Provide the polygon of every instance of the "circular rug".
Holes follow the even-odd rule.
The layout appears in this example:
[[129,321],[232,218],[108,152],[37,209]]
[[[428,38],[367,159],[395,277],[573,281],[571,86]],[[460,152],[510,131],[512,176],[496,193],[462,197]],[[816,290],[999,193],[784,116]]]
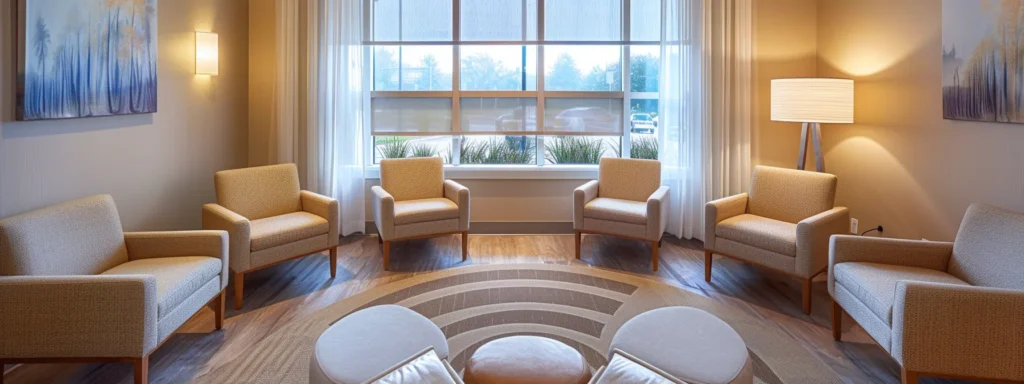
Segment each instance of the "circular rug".
[[309,358],[318,336],[338,319],[361,308],[383,304],[403,305],[429,318],[441,328],[448,339],[450,352],[449,361],[456,370],[461,371],[467,359],[480,345],[496,338],[514,335],[539,335],[559,340],[580,351],[594,369],[606,364],[606,353],[612,337],[624,322],[645,311],[666,306],[689,306],[705,310],[717,316],[733,327],[746,343],[754,364],[756,383],[840,383],[841,379],[826,365],[784,333],[765,327],[753,318],[708,298],[650,279],[584,266],[539,264],[475,265],[422,274],[370,289],[345,299],[309,316],[292,320],[232,361],[197,378],[198,383],[308,383]]

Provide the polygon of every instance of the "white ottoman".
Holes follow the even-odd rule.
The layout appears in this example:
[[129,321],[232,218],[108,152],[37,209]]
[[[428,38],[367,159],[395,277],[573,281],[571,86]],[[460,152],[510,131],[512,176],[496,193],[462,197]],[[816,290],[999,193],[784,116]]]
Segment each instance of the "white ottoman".
[[616,332],[609,349],[609,360],[615,348],[625,352],[683,381],[711,384],[749,384],[753,382],[752,366],[746,346],[740,336],[724,321],[702,310],[688,307],[668,307],[648,311],[629,320]]
[[432,346],[439,359],[448,359],[449,350],[445,336],[435,324],[425,317],[405,307],[394,305],[383,305],[364,309],[346,316],[327,329],[317,340],[311,359],[309,375],[311,384],[359,384],[374,378],[400,363]]

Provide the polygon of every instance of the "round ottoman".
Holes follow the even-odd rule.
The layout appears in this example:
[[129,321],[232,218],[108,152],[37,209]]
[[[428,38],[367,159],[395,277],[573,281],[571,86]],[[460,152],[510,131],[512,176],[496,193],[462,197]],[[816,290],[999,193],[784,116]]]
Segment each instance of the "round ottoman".
[[687,307],[668,307],[649,311],[637,316],[623,324],[612,339],[609,351],[609,359],[616,348],[664,371],[682,381],[712,384],[753,383],[752,367],[747,348],[741,337],[725,322],[705,311]]
[[439,359],[448,359],[449,350],[444,334],[435,324],[425,317],[405,307],[394,305],[381,305],[360,310],[341,319],[327,329],[317,340],[311,359],[309,377],[312,384],[353,384],[366,382],[427,348],[433,347]]
[[592,375],[589,366],[579,352],[563,343],[548,338],[533,336],[512,336],[491,341],[478,348],[466,364],[463,380],[467,384],[528,384],[586,384]]

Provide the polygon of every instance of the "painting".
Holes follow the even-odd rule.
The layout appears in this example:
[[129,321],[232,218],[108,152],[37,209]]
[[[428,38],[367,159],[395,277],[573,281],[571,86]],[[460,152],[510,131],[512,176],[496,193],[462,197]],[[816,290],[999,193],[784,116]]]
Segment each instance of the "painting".
[[1011,123],[1024,123],[1024,0],[943,0],[942,23],[943,58],[943,114],[945,119]]
[[37,120],[152,113],[157,111],[157,0],[17,0],[18,8],[16,114],[17,120]]

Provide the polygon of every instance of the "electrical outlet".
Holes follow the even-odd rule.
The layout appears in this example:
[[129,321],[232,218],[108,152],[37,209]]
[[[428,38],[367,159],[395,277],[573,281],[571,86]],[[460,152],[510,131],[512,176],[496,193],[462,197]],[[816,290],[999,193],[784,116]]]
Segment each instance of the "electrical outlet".
[[859,232],[859,221],[855,218],[851,218],[850,221],[850,232],[853,234],[858,234]]

